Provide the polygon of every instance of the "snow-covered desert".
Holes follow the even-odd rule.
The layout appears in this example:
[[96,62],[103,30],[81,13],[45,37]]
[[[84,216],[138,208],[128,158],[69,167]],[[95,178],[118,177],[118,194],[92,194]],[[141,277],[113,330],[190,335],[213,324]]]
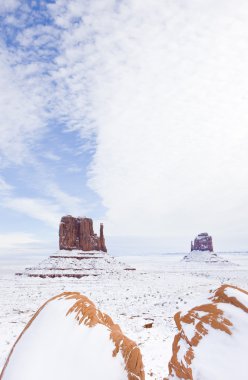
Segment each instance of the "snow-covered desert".
[[[29,265],[19,260],[2,260],[0,272],[1,289],[0,298],[0,334],[1,338],[0,351],[1,366],[2,368],[13,344],[25,326],[40,306],[50,298],[66,291],[80,292],[94,302],[97,308],[106,313],[119,325],[126,336],[136,342],[142,353],[146,379],[162,380],[168,376],[168,364],[172,354],[172,343],[177,331],[173,316],[179,311],[186,311],[205,302],[212,291],[224,284],[230,284],[248,290],[248,253],[227,253],[217,255],[225,260],[214,262],[206,262],[205,258],[206,253],[199,253],[203,255],[203,260],[184,261],[182,254],[166,254],[158,256],[127,256],[111,258],[110,254],[105,254],[108,265],[99,264],[101,260],[96,260],[100,269],[89,270],[88,276],[77,278],[51,278],[29,277],[25,275],[18,276],[14,273],[23,273],[25,267],[37,267],[38,258],[29,258]],[[246,375],[241,372],[237,378],[244,380]],[[224,380],[233,379],[226,373]],[[82,262],[87,260],[81,260],[78,269],[82,268]],[[49,259],[44,260],[47,268]]]
[[0,380],[248,380],[248,164],[248,37],[248,0],[0,0],[0,329]]

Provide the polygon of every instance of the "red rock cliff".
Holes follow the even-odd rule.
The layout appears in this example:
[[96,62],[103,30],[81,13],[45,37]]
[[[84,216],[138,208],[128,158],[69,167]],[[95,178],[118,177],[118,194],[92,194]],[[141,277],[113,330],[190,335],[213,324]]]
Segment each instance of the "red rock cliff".
[[100,238],[94,232],[92,219],[84,217],[82,219],[81,217],[75,218],[69,215],[67,216],[62,216],[59,229],[59,248],[61,249],[70,250],[77,249],[85,251],[90,251],[95,250],[100,251],[107,252],[103,231],[103,224],[101,224],[100,229]]

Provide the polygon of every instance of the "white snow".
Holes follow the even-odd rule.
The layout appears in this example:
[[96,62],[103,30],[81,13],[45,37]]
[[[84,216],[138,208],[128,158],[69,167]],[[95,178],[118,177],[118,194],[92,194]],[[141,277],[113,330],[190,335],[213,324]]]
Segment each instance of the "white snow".
[[234,297],[238,299],[247,309],[248,307],[248,296],[246,294],[242,293],[236,289],[232,288],[228,288],[226,289],[225,290],[225,294],[229,297]]
[[193,361],[192,371],[194,379],[207,380],[211,380],[215,379],[222,380],[231,380],[235,379],[242,380],[247,380],[248,376],[247,364],[248,342],[248,316],[243,310],[229,304],[221,304],[221,308],[224,312],[226,317],[234,324],[231,328],[232,336],[222,331],[210,328],[208,334],[200,342],[198,346],[194,349],[195,357]]
[[73,313],[66,316],[66,313],[75,300],[65,300],[63,299],[50,302],[46,306],[35,319],[30,326],[25,332],[17,344],[10,358],[10,360],[3,377],[4,380],[51,380],[58,379],[63,380],[83,378],[93,380],[127,380],[124,361],[120,353],[115,357],[111,354],[116,347],[110,337],[109,330],[101,324],[91,328],[77,322]]
[[78,275],[87,276],[91,275],[96,276],[100,275],[104,272],[115,272],[126,269],[130,271],[130,267],[117,259],[110,256],[108,254],[97,251],[84,252],[76,250],[74,251],[60,250],[39,263],[39,264],[25,268],[25,271],[17,272],[21,275],[41,275],[46,276],[57,275]]
[[[9,351],[17,337],[37,309],[46,301],[53,296],[65,291],[77,291],[89,297],[101,311],[108,313],[121,327],[125,335],[137,342],[142,352],[146,375],[146,380],[161,380],[168,375],[167,363],[170,361],[172,341],[177,331],[173,318],[175,313],[181,310],[186,311],[195,306],[206,302],[210,289],[214,290],[224,283],[235,285],[248,290],[248,254],[231,253],[222,257],[229,261],[228,265],[216,264],[199,261],[186,262],[182,261],[183,255],[175,254],[170,254],[162,256],[137,256],[119,257],[115,259],[137,269],[136,271],[117,270],[102,272],[101,276],[77,278],[31,278],[24,276],[14,276],[14,272],[20,272],[24,270],[24,265],[19,263],[3,263],[0,267],[0,334],[1,338],[0,349],[0,368],[4,363]],[[143,327],[148,321],[153,321],[153,327],[147,330]],[[219,379],[215,375],[211,380]],[[205,380],[204,376],[199,380]],[[98,259],[99,265],[102,260]]]
[[190,253],[185,256],[184,256],[183,260],[186,262],[193,262],[191,261],[206,263],[210,263],[219,264],[217,263],[224,264],[222,263],[228,264],[228,260],[223,258],[215,253],[214,252],[206,251],[191,251]]
[[207,238],[209,236],[207,235],[197,235],[196,240],[203,240]]

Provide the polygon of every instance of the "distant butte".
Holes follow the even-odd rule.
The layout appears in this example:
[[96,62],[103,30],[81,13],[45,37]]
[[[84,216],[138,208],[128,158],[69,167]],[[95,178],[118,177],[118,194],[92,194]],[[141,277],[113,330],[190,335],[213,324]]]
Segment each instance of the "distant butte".
[[202,233],[198,234],[193,243],[191,240],[191,252],[194,251],[208,251],[213,252],[213,246],[212,237],[207,234],[209,233]]
[[100,236],[94,233],[93,224],[92,219],[84,217],[79,217],[75,218],[70,215],[62,216],[59,228],[59,250],[71,250],[94,251],[98,251],[107,252],[103,230],[103,224],[100,225]]

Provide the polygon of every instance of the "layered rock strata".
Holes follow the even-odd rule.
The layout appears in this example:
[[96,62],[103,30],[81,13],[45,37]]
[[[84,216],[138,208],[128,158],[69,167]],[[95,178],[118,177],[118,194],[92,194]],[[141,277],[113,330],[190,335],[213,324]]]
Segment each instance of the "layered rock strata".
[[100,251],[107,252],[103,230],[103,224],[100,225],[100,236],[94,233],[93,224],[92,219],[84,217],[80,217],[76,218],[71,216],[72,215],[62,216],[59,228],[59,250],[71,250],[96,251]]
[[74,278],[80,278],[92,276],[95,277],[103,275],[106,273],[117,273],[124,270],[126,271],[135,270],[135,268],[132,268],[123,263],[118,261],[118,259],[97,251],[91,252],[73,251],[73,255],[69,252],[65,250],[62,254],[61,251],[50,256],[37,265],[32,267],[27,267],[25,271],[16,273],[17,276],[23,276],[45,278],[59,278],[63,277]]

